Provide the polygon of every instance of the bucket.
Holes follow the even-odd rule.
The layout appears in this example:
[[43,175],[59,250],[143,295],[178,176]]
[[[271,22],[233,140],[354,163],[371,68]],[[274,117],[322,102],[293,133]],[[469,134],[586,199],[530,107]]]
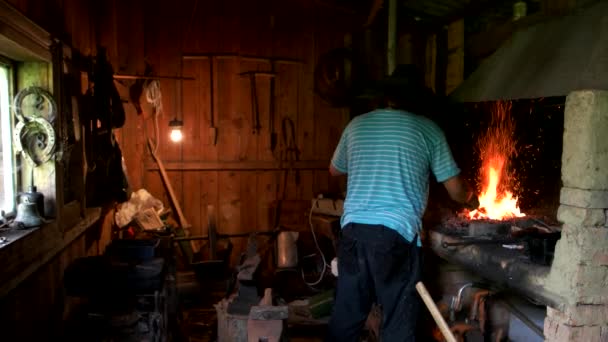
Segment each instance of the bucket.
[[298,262],[298,258],[297,241],[299,234],[298,232],[288,231],[283,231],[279,233],[277,240],[277,268],[292,268],[297,266]]
[[114,240],[106,247],[106,254],[124,261],[135,260],[144,261],[149,260],[155,257],[156,249],[160,242],[160,239],[153,238],[155,239],[120,239]]

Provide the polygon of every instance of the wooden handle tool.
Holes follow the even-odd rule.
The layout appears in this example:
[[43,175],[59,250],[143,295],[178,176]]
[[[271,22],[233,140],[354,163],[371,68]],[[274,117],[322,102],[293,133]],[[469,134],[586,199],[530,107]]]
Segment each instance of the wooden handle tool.
[[418,282],[415,287],[427,307],[440,330],[447,342],[458,342],[442,316],[432,298],[428,292],[426,288],[422,282]]

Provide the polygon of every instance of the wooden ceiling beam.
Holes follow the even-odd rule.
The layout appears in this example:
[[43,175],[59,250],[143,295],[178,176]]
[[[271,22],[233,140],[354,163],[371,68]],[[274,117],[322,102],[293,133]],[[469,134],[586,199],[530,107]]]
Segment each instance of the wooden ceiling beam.
[[470,4],[446,16],[441,19],[443,25],[447,25],[455,21],[462,19],[466,17],[475,16],[479,15],[489,10],[503,5],[505,3],[513,1],[511,0],[478,0],[470,2]]
[[412,18],[417,17],[421,19],[417,21],[419,22],[427,27],[433,27],[439,29],[455,21],[468,17],[479,15],[494,8],[498,7],[511,0],[475,0],[464,7],[456,10],[444,16],[439,17],[437,16],[433,16],[420,10],[409,7],[407,2],[405,2],[404,11],[408,17]]
[[407,31],[411,29],[418,31],[429,33],[436,33],[441,29],[441,25],[436,24],[435,21],[432,21],[423,19],[417,20],[411,16],[407,18],[400,18],[398,22],[400,32]]

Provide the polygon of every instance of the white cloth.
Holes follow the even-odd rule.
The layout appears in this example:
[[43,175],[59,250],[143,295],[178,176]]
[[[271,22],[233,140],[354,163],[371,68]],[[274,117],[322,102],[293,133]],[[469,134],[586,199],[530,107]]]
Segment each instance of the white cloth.
[[338,261],[337,257],[336,257],[332,259],[331,264],[331,272],[334,276],[338,277]]
[[152,196],[149,192],[144,189],[141,189],[132,193],[129,201],[121,204],[120,208],[115,212],[115,221],[118,227],[122,228],[128,225],[134,218],[137,214],[149,208],[153,208],[157,213],[161,213],[164,208],[162,201],[159,200]]

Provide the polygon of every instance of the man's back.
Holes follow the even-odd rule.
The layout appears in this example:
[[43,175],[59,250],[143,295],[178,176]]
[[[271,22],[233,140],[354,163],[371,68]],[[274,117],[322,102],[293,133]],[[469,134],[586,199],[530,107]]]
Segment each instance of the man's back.
[[364,224],[379,224],[396,230],[409,241],[420,231],[421,219],[427,203],[430,171],[440,183],[459,174],[460,171],[453,159],[443,133],[436,124],[424,117],[401,111],[389,109],[381,109],[360,116],[351,121],[345,129],[331,164],[338,170],[348,174],[348,189],[342,225],[353,222]]

